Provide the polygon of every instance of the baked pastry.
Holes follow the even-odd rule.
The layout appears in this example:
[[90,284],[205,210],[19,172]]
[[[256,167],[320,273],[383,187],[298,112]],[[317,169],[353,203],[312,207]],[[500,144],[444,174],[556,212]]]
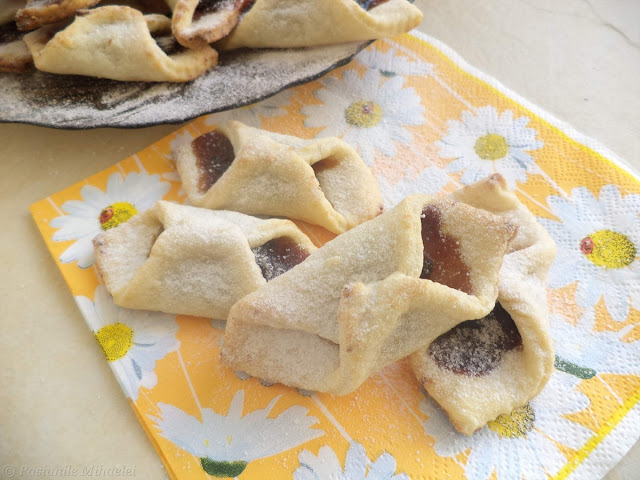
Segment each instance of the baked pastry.
[[254,4],[240,19],[236,28],[216,46],[222,49],[233,49],[242,47],[263,48],[280,48],[314,46],[374,39],[397,35],[408,31],[418,26],[422,18],[420,10],[406,0],[255,0]]
[[24,7],[26,0],[3,0],[0,5],[0,25],[4,25],[14,21],[16,13],[22,8]]
[[450,196],[459,201],[495,214],[518,226],[518,232],[504,258],[500,272],[498,302],[490,315],[483,319],[462,323],[437,339],[427,348],[411,355],[410,360],[416,376],[429,394],[444,410],[457,430],[468,435],[498,417],[524,405],[540,392],[549,379],[553,367],[554,357],[550,335],[546,293],[547,274],[555,255],[555,244],[547,232],[536,221],[534,217],[507,186],[503,177],[497,174],[455,192]]
[[516,228],[503,219],[474,208],[442,198],[414,195],[407,198],[392,210],[337,237],[309,256],[306,261],[242,299],[232,307],[227,323],[222,354],[222,361],[233,368],[264,379],[306,389],[341,394],[353,391],[368,377],[387,365],[430,344],[433,340],[462,321],[483,317],[492,309],[497,295],[498,275],[502,259]]
[[[405,32],[416,26],[422,18],[420,11],[406,0],[238,0],[167,0],[160,9],[156,0],[121,0],[119,4],[84,11],[98,4],[100,0],[5,0],[0,9],[0,23],[15,19],[19,30],[26,31],[47,27],[25,39],[37,69],[52,73],[84,75],[128,81],[155,81],[184,82],[196,78],[217,64],[218,54],[209,44],[216,42],[216,48],[313,46],[379,38]],[[0,39],[0,71],[25,71],[30,63],[24,44],[13,41],[9,47]],[[141,13],[164,14],[167,7],[173,12],[172,19],[141,18]],[[133,13],[128,5],[135,7]]]
[[17,29],[16,24],[12,22],[0,24],[0,72],[6,72],[19,73],[27,71],[33,67],[31,54],[23,40],[24,34]]
[[228,35],[236,26],[242,12],[253,4],[253,0],[225,0],[221,1],[193,0],[166,0],[173,12],[172,21],[172,29],[175,37],[180,44],[190,47],[196,47],[217,41]]
[[227,209],[249,214],[284,216],[321,226],[335,233],[341,233],[381,213],[383,206],[376,179],[355,151],[344,142],[336,138],[305,140],[253,128],[234,121],[220,127],[215,131],[202,135],[189,144],[178,147],[173,153],[184,189],[191,203],[197,206],[215,209]]
[[[264,220],[234,212],[214,211],[160,201],[155,206],[116,228],[107,230],[95,238],[96,264],[100,276],[116,304],[126,308],[154,310],[177,314],[185,314],[225,320],[230,308],[236,301],[305,259],[316,247],[291,221],[274,219]],[[102,214],[114,214],[107,209]]]
[[198,49],[183,49],[171,36],[171,21],[166,16],[154,14],[144,15],[137,10],[124,6],[105,6],[78,13],[72,24],[57,33],[57,26],[47,26],[26,35],[24,39],[32,55],[36,67],[41,70],[54,73],[84,75],[128,81],[163,81],[182,82],[193,80],[217,63],[217,52],[206,45]]
[[88,8],[97,4],[101,0],[27,0],[25,7],[17,11],[15,19],[19,29],[24,31],[33,30],[42,26],[59,22],[72,16],[79,10]]

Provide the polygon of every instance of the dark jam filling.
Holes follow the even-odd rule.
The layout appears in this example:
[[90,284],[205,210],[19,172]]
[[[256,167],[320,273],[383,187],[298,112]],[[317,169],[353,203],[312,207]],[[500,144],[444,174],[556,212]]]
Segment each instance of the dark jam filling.
[[420,278],[430,280],[470,294],[473,292],[468,268],[462,259],[462,255],[457,241],[441,231],[441,214],[437,207],[430,205],[424,208],[421,216],[423,248],[423,266]]
[[264,278],[269,281],[286,272],[306,259],[310,255],[307,251],[289,237],[280,237],[269,241],[262,245],[252,249],[257,263],[261,270]]
[[192,143],[192,149],[196,159],[196,164],[200,174],[198,185],[199,193],[204,193],[216,183],[232,163],[235,157],[233,146],[227,136],[214,130],[197,138]]
[[173,55],[180,52],[184,51],[186,49],[178,43],[176,39],[172,36],[160,36],[158,37],[153,37],[156,43],[167,56]]
[[368,11],[369,10],[379,5],[384,3],[389,0],[355,0],[362,8]]
[[493,311],[483,319],[463,322],[439,337],[429,346],[428,353],[440,367],[451,371],[456,374],[472,376],[481,376],[487,374],[498,366],[504,354],[517,348],[522,348],[522,339],[516,326],[510,315],[497,303]]
[[201,17],[223,10],[231,10],[238,11],[241,13],[248,11],[254,4],[255,0],[200,0],[194,12],[192,19],[197,22]]
[[15,23],[11,22],[10,23],[0,26],[0,44],[6,44],[14,42],[22,38],[25,32],[20,32],[17,27]]

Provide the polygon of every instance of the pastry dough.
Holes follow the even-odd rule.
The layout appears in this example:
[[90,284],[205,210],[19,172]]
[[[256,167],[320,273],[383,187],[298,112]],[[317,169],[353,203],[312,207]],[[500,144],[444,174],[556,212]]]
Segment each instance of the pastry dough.
[[18,31],[15,23],[11,22],[0,26],[0,72],[4,72],[19,73],[27,71],[32,68],[32,57],[26,45],[23,40],[24,33]]
[[0,5],[0,26],[14,21],[16,13],[25,6],[25,0],[3,0]]
[[460,325],[433,343],[429,348],[411,355],[411,363],[417,377],[427,391],[446,412],[455,428],[468,435],[497,417],[524,405],[539,393],[549,379],[554,361],[546,300],[546,286],[547,274],[555,255],[555,244],[546,231],[536,222],[535,218],[508,188],[502,175],[494,175],[489,178],[455,192],[452,197],[457,200],[493,213],[518,226],[518,233],[504,259],[500,273],[498,303],[492,315],[483,320]]
[[354,0],[257,0],[252,8],[242,16],[236,28],[218,46],[222,49],[233,49],[241,47],[264,48],[270,47],[281,48],[322,45],[367,40],[397,35],[408,31],[418,26],[422,18],[420,10],[406,0],[389,0],[367,11]]
[[223,362],[233,368],[267,380],[307,389],[342,394],[353,391],[368,377],[386,365],[428,345],[431,341],[462,321],[482,317],[492,309],[497,295],[498,273],[502,259],[516,228],[501,218],[450,200],[415,194],[407,198],[392,210],[337,237],[312,254],[306,261],[241,300],[232,308],[228,319],[222,355]]
[[178,42],[185,46],[196,47],[217,41],[228,35],[237,24],[244,7],[252,3],[252,0],[217,0],[212,1],[190,0],[166,0],[173,12],[172,23],[172,30]]
[[154,310],[177,314],[185,314],[225,320],[231,306],[238,300],[306,258],[315,248],[309,239],[289,220],[264,220],[234,212],[212,211],[160,201],[153,208],[117,227],[107,230],[95,238],[96,264],[100,276],[117,305],[128,308]]
[[[226,50],[242,47],[286,47],[323,45],[378,38],[398,34],[417,26],[422,17],[420,11],[406,0],[363,1],[356,0],[167,0],[162,9],[158,9],[157,0],[120,0],[123,4],[141,7],[137,10],[124,5],[99,7],[88,11],[83,10],[98,4],[100,0],[26,0],[6,0],[0,10],[0,25],[15,18],[18,28],[23,31],[45,28],[25,38],[30,54],[26,54],[25,46],[18,41],[0,51],[0,71],[26,71],[32,55],[37,68],[50,73],[74,74],[128,81],[155,81],[186,82],[196,78],[217,64],[218,54],[209,44],[215,42]],[[166,18],[163,22],[141,18],[141,12],[165,13],[167,6],[173,11],[172,20]],[[172,32],[173,36],[154,41],[155,27],[165,33]],[[172,40],[189,49],[176,52]]]
[[132,8],[120,6],[106,6],[79,13],[71,25],[58,33],[50,26],[42,28],[23,37],[38,69],[53,73],[86,75],[128,81],[163,81],[184,82],[194,79],[217,63],[217,52],[206,45],[198,49],[181,51],[173,54],[166,54],[152,36],[170,33],[171,21],[162,15],[144,15]]
[[186,194],[193,205],[214,209],[227,209],[245,213],[288,217],[319,225],[335,233],[341,233],[381,213],[383,206],[376,179],[354,150],[344,142],[336,138],[305,140],[296,137],[281,135],[249,127],[237,122],[231,122],[175,150],[174,157]]
[[26,6],[18,11],[16,15],[16,22],[20,30],[33,30],[42,26],[59,22],[72,16],[79,10],[91,7],[97,4],[101,0],[27,0]]

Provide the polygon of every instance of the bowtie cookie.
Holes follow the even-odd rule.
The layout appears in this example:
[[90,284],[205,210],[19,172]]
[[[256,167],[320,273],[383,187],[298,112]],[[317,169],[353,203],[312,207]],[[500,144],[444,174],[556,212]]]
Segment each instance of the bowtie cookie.
[[392,210],[337,237],[312,254],[306,261],[239,301],[232,309],[228,319],[222,355],[223,362],[236,369],[267,380],[307,389],[342,394],[353,391],[368,377],[390,363],[427,346],[436,338],[464,320],[481,318],[492,309],[497,295],[498,273],[509,242],[515,233],[515,227],[503,219],[460,203],[415,194],[407,198]]
[[107,6],[79,12],[72,23],[59,32],[59,26],[46,26],[26,35],[24,39],[33,57],[34,63],[39,70],[54,73],[83,75],[129,81],[161,81],[184,82],[193,80],[217,63],[217,52],[207,45],[194,49],[185,49],[176,42],[171,35],[171,19],[159,14],[143,15],[140,11],[124,6]]
[[274,219],[264,220],[234,212],[213,211],[161,201],[152,208],[116,228],[109,229],[95,238],[96,264],[100,276],[116,304],[127,308],[151,310],[221,319],[226,319],[230,308],[236,301],[304,260],[316,247],[291,221]]
[[443,409],[456,429],[468,435],[502,414],[506,414],[524,405],[539,393],[547,382],[553,368],[554,356],[550,335],[546,293],[547,274],[555,255],[555,244],[546,231],[536,222],[535,218],[507,187],[504,178],[499,175],[493,175],[487,179],[466,187],[452,194],[452,198],[492,213],[518,226],[518,232],[502,262],[497,303],[492,312],[484,319],[464,322],[437,339],[429,347],[411,355],[410,360],[417,378],[431,396]]
[[24,31],[33,30],[42,26],[59,22],[73,16],[79,10],[88,8],[97,4],[101,0],[27,0],[26,5],[17,11],[15,18],[18,28]]
[[420,10],[406,0],[255,0],[253,6],[241,16],[236,27],[218,46],[223,49],[233,49],[242,47],[263,48],[281,48],[314,46],[368,40],[397,35],[408,31],[418,26],[422,18]]
[[186,194],[193,205],[214,209],[227,209],[255,215],[283,216],[321,226],[335,233],[341,233],[381,213],[383,206],[376,179],[355,151],[344,142],[336,138],[305,140],[253,128],[234,121],[220,127],[215,131],[202,135],[189,144],[179,147],[173,154]]
[[32,57],[23,39],[25,33],[18,30],[12,16],[15,12],[15,9],[11,9],[9,5],[0,10],[0,72],[4,72],[19,73],[31,70],[32,66]]
[[196,47],[215,42],[227,36],[236,26],[242,13],[253,5],[253,0],[166,0],[173,13],[172,20],[172,28],[174,35],[180,44],[189,47]]

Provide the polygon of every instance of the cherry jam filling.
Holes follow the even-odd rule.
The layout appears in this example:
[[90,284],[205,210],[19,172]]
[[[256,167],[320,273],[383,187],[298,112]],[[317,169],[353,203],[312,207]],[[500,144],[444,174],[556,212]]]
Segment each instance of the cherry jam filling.
[[498,367],[505,353],[515,349],[522,348],[522,338],[512,318],[498,302],[493,311],[483,319],[466,321],[461,323],[435,340],[428,349],[428,353],[439,367],[449,370],[456,374],[471,376],[480,376],[485,375]]
[[260,246],[252,249],[257,263],[261,270],[264,278],[269,281],[286,272],[306,259],[310,255],[306,250],[290,238],[286,237],[280,237],[271,240]]
[[204,193],[216,183],[232,163],[235,157],[233,146],[227,136],[214,130],[197,138],[192,143],[192,147],[196,160],[196,164],[200,175],[198,183],[198,188],[200,193]]

